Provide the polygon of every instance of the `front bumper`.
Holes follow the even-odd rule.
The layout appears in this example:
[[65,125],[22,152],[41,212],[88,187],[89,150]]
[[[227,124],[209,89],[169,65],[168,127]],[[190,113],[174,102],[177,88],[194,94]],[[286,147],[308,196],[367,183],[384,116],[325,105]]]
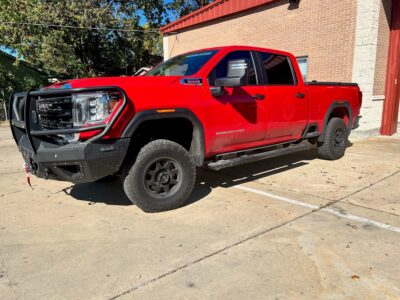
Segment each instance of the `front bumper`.
[[114,174],[119,171],[124,160],[131,140],[127,138],[104,142],[95,142],[91,143],[87,142],[57,146],[51,143],[42,141],[35,154],[26,136],[22,136],[19,142],[18,147],[30,169],[30,172],[40,178],[51,179],[71,182],[76,183],[92,182],[107,176]]
[[[102,139],[114,124],[126,104],[125,94],[116,87],[100,87],[95,90],[110,89],[117,89],[124,95],[123,104],[109,124],[103,125],[98,128],[76,128],[57,130],[43,130],[37,122],[36,105],[34,95],[46,96],[55,94],[62,95],[78,91],[76,90],[41,91],[22,93],[13,95],[10,102],[10,123],[13,136],[25,161],[28,165],[31,173],[41,178],[68,181],[75,183],[92,182],[115,173],[119,171],[127,153],[130,142],[129,138],[106,140]],[[83,132],[94,129],[98,129],[99,133],[88,141],[68,143],[61,142],[56,137],[61,134],[69,134]],[[79,92],[94,90],[90,89],[79,89]]]

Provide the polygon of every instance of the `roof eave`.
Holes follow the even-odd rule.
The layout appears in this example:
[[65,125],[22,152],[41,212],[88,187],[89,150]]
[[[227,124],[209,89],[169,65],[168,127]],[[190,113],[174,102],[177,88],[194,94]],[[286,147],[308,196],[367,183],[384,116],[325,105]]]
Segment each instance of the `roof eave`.
[[277,1],[279,0],[249,0],[245,1],[231,0],[215,0],[209,4],[179,19],[164,26],[160,29],[161,33],[166,34],[170,34],[175,33],[180,30],[221,18],[238,13],[255,8],[259,6],[266,5]]

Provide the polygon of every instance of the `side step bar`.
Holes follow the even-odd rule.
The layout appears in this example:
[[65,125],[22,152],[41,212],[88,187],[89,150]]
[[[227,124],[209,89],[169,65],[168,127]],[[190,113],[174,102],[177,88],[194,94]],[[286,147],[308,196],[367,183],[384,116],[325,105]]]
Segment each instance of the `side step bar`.
[[215,162],[211,162],[207,164],[207,168],[214,170],[218,170],[239,165],[253,162],[266,159],[285,155],[303,151],[309,150],[314,146],[307,141],[304,141],[298,144],[291,144],[284,148],[271,150],[259,153],[251,154],[247,154],[237,157],[230,159],[222,159]]

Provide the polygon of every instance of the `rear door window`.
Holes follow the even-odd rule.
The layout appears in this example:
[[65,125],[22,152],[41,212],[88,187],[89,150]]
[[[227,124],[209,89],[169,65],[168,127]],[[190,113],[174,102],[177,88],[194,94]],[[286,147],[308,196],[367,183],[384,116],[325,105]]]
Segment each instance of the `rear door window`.
[[265,80],[267,85],[295,85],[296,81],[291,63],[288,57],[286,56],[271,53],[261,52],[260,51],[260,55],[262,66],[265,71]]

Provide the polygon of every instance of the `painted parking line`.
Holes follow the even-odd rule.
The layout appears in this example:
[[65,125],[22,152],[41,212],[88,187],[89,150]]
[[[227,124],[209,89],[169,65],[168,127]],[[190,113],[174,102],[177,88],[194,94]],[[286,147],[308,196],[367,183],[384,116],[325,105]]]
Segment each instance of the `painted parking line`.
[[271,193],[256,189],[239,185],[238,186],[234,186],[234,188],[263,196],[275,199],[276,200],[290,204],[307,208],[314,210],[317,210],[336,216],[363,223],[375,226],[382,229],[398,233],[400,233],[400,228],[386,224],[373,220],[346,213],[330,208],[320,208],[319,206],[292,199],[282,196],[276,195]]

